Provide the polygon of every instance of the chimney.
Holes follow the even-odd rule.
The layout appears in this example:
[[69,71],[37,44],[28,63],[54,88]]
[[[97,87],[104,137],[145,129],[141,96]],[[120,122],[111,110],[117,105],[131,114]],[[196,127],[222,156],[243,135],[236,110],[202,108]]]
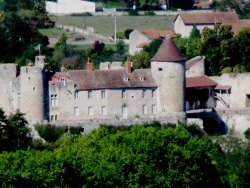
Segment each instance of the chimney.
[[61,67],[61,72],[66,72],[67,69],[65,67],[63,63]]
[[89,71],[94,71],[94,67],[92,62],[91,64],[91,60],[89,57],[87,60],[86,66],[86,70]]
[[125,61],[125,63],[124,67],[126,72],[128,73],[132,73],[132,63],[129,58],[128,56],[126,63]]

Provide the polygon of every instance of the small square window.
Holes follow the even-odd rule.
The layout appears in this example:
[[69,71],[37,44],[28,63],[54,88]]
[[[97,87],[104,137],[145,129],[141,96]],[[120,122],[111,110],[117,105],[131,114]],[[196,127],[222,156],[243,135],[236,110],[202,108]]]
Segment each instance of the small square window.
[[147,105],[143,105],[143,115],[146,115],[147,113]]
[[93,107],[88,107],[88,115],[93,115]]
[[162,71],[163,69],[162,68],[158,68],[158,71]]
[[74,110],[74,114],[75,116],[79,116],[80,115],[80,111],[79,107],[75,107]]
[[88,92],[88,99],[92,99],[93,97],[93,91],[91,90],[89,91]]
[[101,99],[106,99],[106,92],[107,91],[103,90],[101,92]]
[[142,90],[142,98],[146,98],[146,90]]
[[124,90],[122,90],[122,99],[125,99],[126,97],[126,91]]

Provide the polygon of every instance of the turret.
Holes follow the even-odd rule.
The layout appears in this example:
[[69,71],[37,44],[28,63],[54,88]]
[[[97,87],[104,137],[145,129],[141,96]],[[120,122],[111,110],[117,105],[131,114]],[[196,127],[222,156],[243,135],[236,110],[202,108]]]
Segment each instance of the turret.
[[176,46],[170,37],[166,37],[153,58],[151,60],[151,68],[152,74],[156,81],[158,85],[157,109],[158,113],[157,113],[159,117],[167,117],[172,116],[177,118],[181,122],[185,122],[186,117],[185,110],[185,67],[185,60]]
[[35,59],[35,66],[33,66],[33,63],[29,62],[27,66],[25,66],[21,67],[20,76],[20,81],[21,99],[20,108],[21,112],[25,113],[26,120],[30,123],[42,123],[44,119],[44,73],[45,57],[43,56],[36,56]]

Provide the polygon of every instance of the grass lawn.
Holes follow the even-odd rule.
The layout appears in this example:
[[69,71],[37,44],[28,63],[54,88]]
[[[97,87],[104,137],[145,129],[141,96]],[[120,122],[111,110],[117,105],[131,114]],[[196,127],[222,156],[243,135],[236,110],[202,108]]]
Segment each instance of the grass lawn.
[[[165,15],[161,16],[117,16],[116,20],[117,26],[117,32],[123,32],[127,29],[136,29],[140,30],[145,29],[157,29],[162,30],[166,29],[174,31],[174,27],[173,22],[175,16],[170,16]],[[110,36],[114,34],[115,17],[109,16],[85,16],[87,17],[79,16],[59,16],[57,20],[58,20],[58,23],[79,27],[83,27],[84,22],[84,20],[87,26],[95,28],[97,33],[101,34],[105,36]],[[56,17],[52,17],[53,20]]]

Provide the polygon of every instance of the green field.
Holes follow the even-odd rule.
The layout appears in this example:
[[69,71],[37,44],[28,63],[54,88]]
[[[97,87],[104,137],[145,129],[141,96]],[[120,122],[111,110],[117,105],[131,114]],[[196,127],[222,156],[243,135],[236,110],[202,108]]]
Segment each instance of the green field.
[[[166,29],[174,31],[174,27],[173,22],[175,16],[169,16],[166,15],[162,16],[117,16],[116,19],[117,27],[117,32],[123,32],[127,29],[136,29],[140,30],[145,29],[157,29],[162,30]],[[109,16],[85,16],[87,17],[79,16],[58,16],[57,21],[59,23],[79,27],[83,27],[85,20],[85,22],[87,26],[95,28],[97,33],[101,34],[105,36],[109,36],[113,35],[115,26],[115,17]],[[57,19],[54,17],[52,17],[52,19]]]

